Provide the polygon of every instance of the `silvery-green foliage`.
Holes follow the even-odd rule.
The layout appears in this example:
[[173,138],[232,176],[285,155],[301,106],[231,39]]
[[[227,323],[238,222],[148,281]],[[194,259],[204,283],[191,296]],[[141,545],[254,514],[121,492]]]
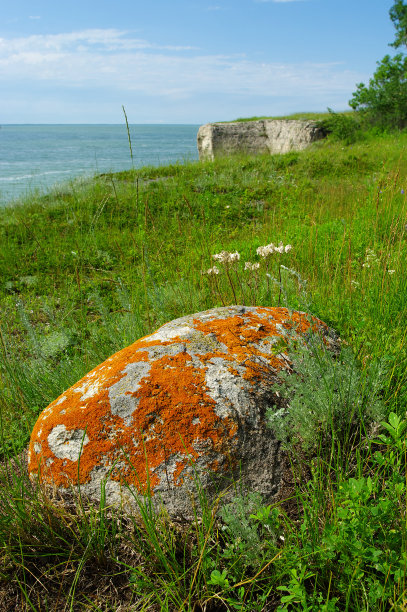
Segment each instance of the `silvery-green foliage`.
[[279,406],[274,406],[269,409],[267,415],[269,425],[286,448],[299,441],[305,448],[312,449],[320,440],[319,434],[326,436],[347,434],[364,418],[364,423],[375,423],[384,418],[385,410],[381,395],[384,372],[379,363],[375,363],[363,369],[359,366],[350,347],[342,346],[340,353],[336,355],[327,349],[318,335],[311,333],[306,345],[297,345],[295,352],[290,355],[292,362],[292,373],[285,372],[280,374],[282,382],[279,394],[282,401]]
[[61,331],[54,331],[48,334],[43,336],[40,341],[40,345],[41,355],[45,358],[53,358],[59,356],[70,346],[71,342],[71,335],[68,329]]
[[230,537],[228,548],[231,555],[238,554],[243,556],[249,563],[257,561],[261,553],[262,545],[257,524],[250,516],[258,511],[263,505],[261,494],[254,492],[250,492],[247,496],[241,495],[236,495],[230,503],[222,507],[220,511],[220,515],[224,524],[224,528]]

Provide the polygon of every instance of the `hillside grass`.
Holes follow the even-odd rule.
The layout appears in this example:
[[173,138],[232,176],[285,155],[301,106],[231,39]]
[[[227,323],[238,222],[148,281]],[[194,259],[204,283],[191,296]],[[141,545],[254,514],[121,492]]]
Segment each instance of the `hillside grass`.
[[[406,548],[405,417],[407,401],[407,200],[407,133],[371,136],[349,146],[328,139],[301,153],[270,156],[224,158],[213,162],[177,164],[102,175],[87,183],[75,182],[0,210],[0,451],[3,464],[0,480],[0,609],[47,610],[404,610],[406,603]],[[124,517],[111,508],[88,508],[81,499],[51,500],[27,481],[23,454],[39,411],[110,354],[176,317],[235,302],[248,305],[282,305],[312,313],[334,328],[350,347],[358,369],[384,372],[379,393],[387,424],[368,430],[361,419],[357,434],[346,442],[333,437],[327,447],[322,439],[311,456],[297,443],[287,451],[287,470],[292,474],[287,498],[266,509],[259,498],[236,499],[234,506],[222,511],[203,505],[203,517],[190,525],[173,524],[164,516],[156,517],[148,505],[140,509],[142,517]],[[228,273],[206,274],[214,263],[212,255],[223,250],[240,252],[240,263]],[[281,241],[293,250],[266,263],[255,254],[258,246]],[[257,272],[244,270],[245,261],[261,263]]]
[[[305,120],[322,121],[329,117],[329,112],[299,112],[286,115],[278,116],[256,116],[244,118],[238,118],[232,121],[243,122],[259,120]],[[355,116],[358,114],[353,111],[345,111],[340,115],[351,116]]]

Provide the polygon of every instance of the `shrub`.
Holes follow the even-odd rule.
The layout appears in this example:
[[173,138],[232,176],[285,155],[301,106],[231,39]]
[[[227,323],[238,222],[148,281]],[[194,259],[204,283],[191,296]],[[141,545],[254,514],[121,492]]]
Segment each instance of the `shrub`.
[[367,423],[377,422],[384,417],[384,407],[380,395],[383,373],[379,364],[371,365],[369,369],[361,370],[358,366],[352,351],[349,347],[344,346],[337,357],[327,350],[317,334],[311,334],[309,346],[298,346],[293,358],[293,374],[279,373],[283,383],[279,392],[288,407],[278,408],[274,406],[268,410],[268,421],[277,436],[288,449],[297,443],[301,443],[305,449],[315,450],[321,439],[330,439],[334,436],[345,441],[350,438],[358,428],[362,419]]
[[364,119],[370,124],[385,129],[403,128],[407,126],[407,57],[402,54],[398,54],[392,58],[387,54],[379,64],[367,87],[363,82],[358,85],[349,104],[353,109],[359,111]]
[[328,108],[329,116],[319,122],[320,127],[330,136],[332,140],[339,141],[337,140],[343,141],[347,144],[351,144],[361,138],[361,127],[359,121],[355,118],[342,113],[335,113],[332,109]]

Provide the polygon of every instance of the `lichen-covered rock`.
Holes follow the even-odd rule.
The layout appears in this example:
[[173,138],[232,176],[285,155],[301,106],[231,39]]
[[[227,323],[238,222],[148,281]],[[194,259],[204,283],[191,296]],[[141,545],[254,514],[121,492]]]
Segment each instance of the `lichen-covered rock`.
[[[281,454],[279,444],[265,422],[265,410],[274,403],[279,371],[289,368],[290,343],[302,337],[311,326],[304,313],[291,313],[285,308],[232,306],[214,309],[177,319],[112,356],[64,393],[43,411],[34,428],[29,446],[28,463],[31,477],[64,491],[72,485],[80,484],[82,493],[95,500],[101,499],[101,482],[105,482],[106,502],[132,508],[136,507],[135,496],[143,496],[149,488],[154,500],[165,505],[171,515],[191,516],[191,494],[194,490],[194,477],[197,476],[210,495],[240,479],[244,487],[259,491],[270,501],[278,489],[281,467]],[[314,318],[314,324],[331,343],[328,327]]]
[[201,126],[198,131],[197,143],[200,160],[208,159],[212,160],[220,156],[230,155],[238,153],[251,154],[257,154],[268,153],[272,154],[303,150],[313,142],[322,138],[326,135],[315,121],[303,120],[259,120],[255,121],[220,123],[212,123]]

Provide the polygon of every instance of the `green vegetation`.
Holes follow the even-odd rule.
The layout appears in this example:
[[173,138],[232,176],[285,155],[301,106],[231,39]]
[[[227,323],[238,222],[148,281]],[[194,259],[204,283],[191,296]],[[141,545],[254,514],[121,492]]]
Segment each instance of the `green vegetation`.
[[[381,61],[377,63],[378,67],[367,87],[364,83],[357,84],[357,89],[349,103],[352,108],[358,111],[365,123],[384,129],[404,128],[407,124],[407,55],[400,53],[392,57],[386,55]],[[396,30],[396,37],[391,46],[398,48],[407,44],[407,4],[402,0],[396,0],[391,8],[389,13]]]
[[364,121],[383,129],[404,128],[407,124],[407,56],[398,54],[393,57],[387,55],[378,63],[378,68],[369,82],[369,87],[362,83],[358,85],[357,89],[349,103],[352,108],[360,113]]
[[365,133],[363,129],[361,120],[357,113],[335,113],[332,109],[328,109],[329,114],[319,121],[319,124],[327,135],[330,136],[331,140],[341,141],[345,144],[349,145],[365,137]]
[[[303,152],[277,156],[240,157],[107,174],[86,183],[77,182],[0,210],[0,453],[0,610],[117,610],[404,610],[407,601],[406,578],[407,548],[406,520],[407,284],[407,133],[366,135],[351,145],[332,137]],[[286,397],[293,407],[286,423],[304,423],[292,436],[276,430],[287,447],[286,486],[275,506],[265,506],[259,495],[237,496],[232,504],[210,506],[201,491],[201,517],[190,524],[170,522],[164,513],[156,517],[149,503],[140,506],[139,517],[127,517],[102,503],[94,509],[79,497],[49,499],[27,481],[23,453],[39,411],[110,354],[175,317],[234,302],[250,305],[285,305],[314,314],[334,328],[346,343],[342,356],[329,364],[318,346],[320,368],[314,371],[298,353],[298,378],[287,379]],[[255,253],[259,245],[290,243],[293,249],[264,258]],[[223,250],[240,253],[241,259],[226,269],[211,257]],[[311,426],[305,408],[315,409]],[[207,273],[216,263],[220,274]]]
[[[318,121],[323,120],[327,117],[327,113],[323,112],[303,112],[299,113],[295,113],[287,115],[281,116],[256,116],[248,118],[238,118],[233,121],[242,122],[267,119],[271,120],[274,119],[307,120],[313,120]],[[349,114],[352,112],[350,111],[344,114]]]
[[389,12],[391,20],[396,30],[396,36],[395,41],[390,45],[396,48],[398,48],[403,45],[407,45],[407,6],[403,0],[395,0],[395,1]]

